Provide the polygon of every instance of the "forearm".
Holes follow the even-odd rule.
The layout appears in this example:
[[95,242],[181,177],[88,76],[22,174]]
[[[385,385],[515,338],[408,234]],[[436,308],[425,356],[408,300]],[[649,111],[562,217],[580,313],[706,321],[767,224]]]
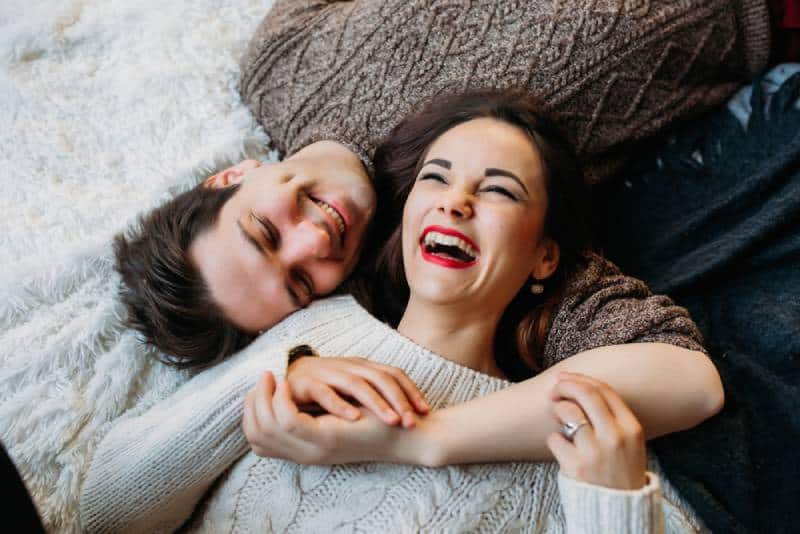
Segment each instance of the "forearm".
[[694,427],[718,412],[724,403],[724,392],[720,377],[712,361],[703,353],[663,343],[640,343],[596,348],[566,359],[553,366],[550,370],[575,372],[588,375],[606,383],[620,395],[643,426],[647,440],[667,434]]
[[88,531],[172,531],[188,519],[197,503],[220,475],[247,450],[248,446],[240,427],[244,397],[264,368],[283,375],[286,358],[262,361],[259,354],[242,354],[220,369],[212,369],[198,376],[175,393],[141,416],[122,421],[107,434],[98,447],[81,491],[80,506],[83,528]]
[[553,460],[545,439],[550,433],[559,430],[552,413],[550,395],[559,373],[563,371],[582,373],[604,382],[619,393],[641,423],[648,439],[695,426],[718,411],[722,404],[723,396],[721,382],[714,366],[704,354],[661,343],[645,343],[603,347],[583,352],[568,358],[530,379],[488,396],[434,412],[420,421],[418,427],[403,437],[398,450],[411,457],[412,462],[430,465],[519,460]]
[[[99,446],[81,491],[80,505],[83,528],[89,532],[137,532],[171,531],[177,529],[191,514],[198,501],[218,476],[248,448],[246,442],[238,429],[241,412],[233,403],[228,403],[221,408],[215,421],[202,421],[198,418],[170,420],[166,411],[163,417],[138,418],[122,422],[120,428],[114,428]],[[218,435],[212,440],[210,431]]]

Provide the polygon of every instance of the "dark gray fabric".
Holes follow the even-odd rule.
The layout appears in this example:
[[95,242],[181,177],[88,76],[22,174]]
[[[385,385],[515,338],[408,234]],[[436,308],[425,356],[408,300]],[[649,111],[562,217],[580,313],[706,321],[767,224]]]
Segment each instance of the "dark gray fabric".
[[800,73],[788,79],[766,105],[760,82],[754,84],[751,115],[746,131],[727,109],[682,127],[658,146],[652,146],[622,180],[602,190],[608,256],[629,274],[642,278],[658,293],[666,293],[689,310],[704,335],[706,345],[724,380],[727,403],[722,413],[693,430],[659,439],[653,444],[668,477],[714,532],[797,532],[796,509],[800,502],[800,365],[800,112],[792,105],[800,96]]
[[7,525],[13,525],[16,532],[37,533],[45,533],[39,514],[19,472],[7,452],[4,445],[0,442],[0,484],[4,490],[4,513],[3,522]]

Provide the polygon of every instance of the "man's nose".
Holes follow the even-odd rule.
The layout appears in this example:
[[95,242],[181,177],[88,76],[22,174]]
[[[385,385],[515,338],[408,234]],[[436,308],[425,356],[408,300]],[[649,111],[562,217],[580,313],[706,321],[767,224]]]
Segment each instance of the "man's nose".
[[440,198],[439,211],[447,215],[457,218],[470,218],[473,214],[472,195],[468,192],[457,188],[453,188],[442,194],[442,197]]
[[305,219],[296,224],[290,233],[283,238],[282,253],[284,260],[289,264],[295,264],[314,259],[324,259],[330,256],[332,248],[331,238],[327,230],[323,227],[309,220]]

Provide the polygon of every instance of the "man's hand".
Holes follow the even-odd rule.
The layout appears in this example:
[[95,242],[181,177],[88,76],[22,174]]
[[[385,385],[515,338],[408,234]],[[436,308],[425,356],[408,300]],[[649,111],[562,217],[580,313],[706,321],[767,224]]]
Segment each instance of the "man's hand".
[[255,389],[249,392],[246,399],[242,424],[243,431],[253,451],[259,456],[288,459],[302,464],[334,464],[370,461],[416,463],[432,448],[425,443],[417,430],[388,425],[365,408],[357,409],[359,417],[355,420],[348,420],[329,414],[315,417],[300,410],[294,401],[287,379],[276,385],[273,375],[267,371],[260,379]]
[[355,401],[379,417],[385,424],[392,425],[401,424],[408,429],[415,424],[417,414],[426,414],[430,409],[421,392],[401,369],[373,362],[361,358],[345,357],[301,357],[292,363],[287,370],[286,379],[290,387],[293,401],[300,406],[316,404],[329,413],[352,421],[361,417],[361,411],[351,401]]

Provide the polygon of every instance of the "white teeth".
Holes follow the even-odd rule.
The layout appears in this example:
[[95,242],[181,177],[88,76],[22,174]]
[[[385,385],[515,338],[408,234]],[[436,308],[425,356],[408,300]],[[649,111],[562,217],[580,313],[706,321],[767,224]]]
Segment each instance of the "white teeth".
[[339,234],[343,236],[345,229],[345,224],[343,219],[341,215],[331,206],[325,202],[319,199],[313,199],[313,201],[323,209],[327,213],[333,218],[336,223]]
[[456,246],[474,259],[477,255],[475,249],[468,243],[462,239],[455,236],[448,235],[433,231],[426,233],[424,239],[425,245],[431,245],[435,243],[448,246]]

